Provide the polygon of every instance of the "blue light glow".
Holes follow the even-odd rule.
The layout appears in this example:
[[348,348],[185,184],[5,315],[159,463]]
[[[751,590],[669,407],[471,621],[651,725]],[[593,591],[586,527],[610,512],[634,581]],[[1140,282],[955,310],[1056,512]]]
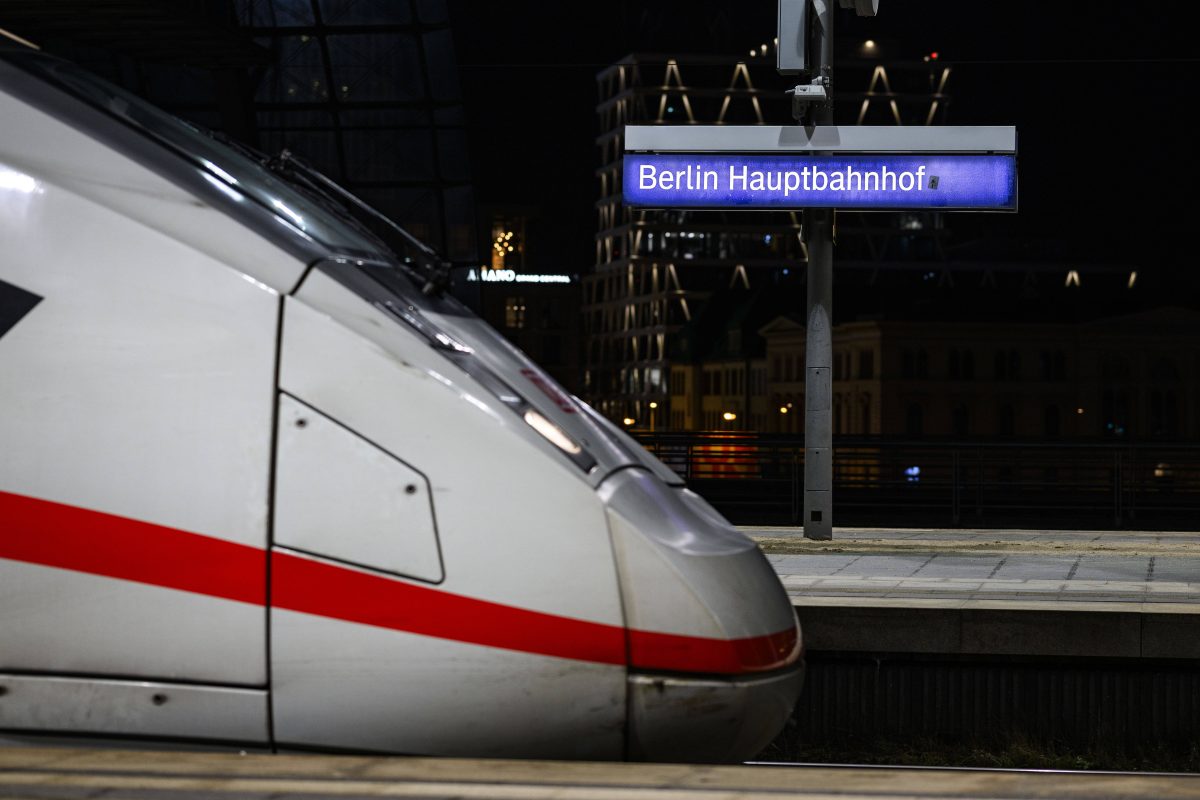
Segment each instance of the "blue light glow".
[[1016,155],[801,155],[624,154],[623,188],[625,204],[645,207],[778,208],[828,207],[867,209],[942,209],[1017,210]]

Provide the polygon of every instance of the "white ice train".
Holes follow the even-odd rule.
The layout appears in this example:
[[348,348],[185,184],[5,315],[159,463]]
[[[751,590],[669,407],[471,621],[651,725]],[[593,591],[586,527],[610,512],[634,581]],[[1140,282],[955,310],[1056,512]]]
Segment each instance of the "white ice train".
[[729,760],[750,757],[781,729],[799,693],[803,663],[799,628],[784,590],[762,554],[667,468],[551,379],[461,304],[439,292],[427,252],[408,263],[338,207],[338,191],[298,165],[265,164],[71,65],[18,45],[0,45],[0,739],[63,736],[425,754],[663,760]]

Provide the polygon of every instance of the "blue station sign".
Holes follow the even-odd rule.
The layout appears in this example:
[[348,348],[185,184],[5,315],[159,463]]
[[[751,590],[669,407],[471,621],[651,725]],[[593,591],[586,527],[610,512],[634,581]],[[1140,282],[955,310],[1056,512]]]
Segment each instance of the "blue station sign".
[[865,155],[855,156],[811,155],[800,157],[767,155],[629,154],[624,158],[623,187],[626,204],[649,207],[734,208],[788,208],[821,207],[870,210],[909,209],[1016,210],[1016,155]]
[[1015,133],[1012,128],[794,128],[691,126],[628,127],[622,177],[624,203],[633,206],[660,208],[838,208],[862,210],[929,209],[995,211],[1017,210],[1017,176]]

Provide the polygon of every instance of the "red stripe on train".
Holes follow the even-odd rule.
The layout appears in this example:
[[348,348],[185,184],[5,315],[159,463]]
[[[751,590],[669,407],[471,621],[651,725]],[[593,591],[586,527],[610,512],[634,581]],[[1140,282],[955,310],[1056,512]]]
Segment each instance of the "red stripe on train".
[[620,627],[538,612],[476,599],[347,568],[285,552],[275,552],[272,559],[273,605],[280,608],[406,632],[519,651],[608,664],[625,663],[624,630]]
[[0,557],[122,579],[260,605],[266,605],[266,553],[261,549],[124,517],[0,491]]
[[[626,635],[632,668],[692,673],[733,674],[764,671],[786,666],[798,657],[798,637],[795,627],[770,635],[731,640],[634,630],[495,603],[378,575],[287,552],[272,553],[273,606],[283,609],[427,636],[542,655],[614,665],[626,663]],[[0,558],[39,564],[266,606],[266,552],[254,547],[137,520],[0,491]]]

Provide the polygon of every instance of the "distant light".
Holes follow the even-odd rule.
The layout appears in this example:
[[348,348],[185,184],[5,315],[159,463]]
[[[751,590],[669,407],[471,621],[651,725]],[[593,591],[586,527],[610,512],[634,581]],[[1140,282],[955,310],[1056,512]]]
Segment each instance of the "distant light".
[[1137,278],[1137,271],[1135,270],[1130,273],[1128,281],[1128,288],[1130,289],[1134,288]]
[[768,46],[766,44],[762,44],[760,48],[761,52],[764,56],[766,55],[768,50]]
[[658,403],[656,401],[652,401],[648,404],[650,409],[655,409],[658,407]]
[[737,416],[734,412],[724,412],[722,416],[724,420],[729,421],[736,420]]
[[753,49],[752,48],[749,52],[750,57],[754,57],[757,56],[757,51]]
[[787,414],[788,412],[788,407],[782,405],[779,409],[779,413],[782,414]]
[[1067,274],[1064,285],[1066,287],[1074,286],[1079,287],[1081,286],[1081,280],[1078,270],[1072,269]]
[[1077,415],[1082,415],[1084,412],[1084,408],[1080,407],[1079,406],[1076,410]]
[[919,482],[921,470],[919,466],[914,465],[906,468],[904,471],[907,482]]
[[623,420],[623,424],[626,426],[631,426],[635,423],[635,419],[630,417],[625,417]]
[[876,45],[875,41],[868,39],[863,44],[864,49],[871,50],[875,49]]
[[930,58],[933,60],[938,60],[940,54],[936,51],[934,51],[930,53]]
[[793,408],[793,403],[789,402],[788,404],[787,402],[787,408],[789,408],[789,409]]

